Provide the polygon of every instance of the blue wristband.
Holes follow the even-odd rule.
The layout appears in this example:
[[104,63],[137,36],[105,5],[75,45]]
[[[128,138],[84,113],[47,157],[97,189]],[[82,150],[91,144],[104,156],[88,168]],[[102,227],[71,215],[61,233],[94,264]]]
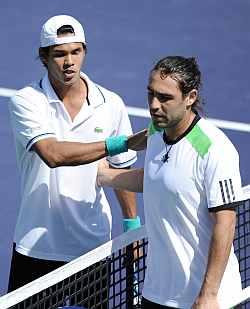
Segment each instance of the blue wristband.
[[138,216],[135,218],[131,219],[127,218],[129,219],[123,219],[123,228],[124,232],[128,232],[127,231],[136,229],[140,227],[141,226],[140,217]]
[[113,156],[128,151],[128,140],[127,136],[123,135],[120,136],[110,137],[105,140],[105,143],[107,151],[109,156]]

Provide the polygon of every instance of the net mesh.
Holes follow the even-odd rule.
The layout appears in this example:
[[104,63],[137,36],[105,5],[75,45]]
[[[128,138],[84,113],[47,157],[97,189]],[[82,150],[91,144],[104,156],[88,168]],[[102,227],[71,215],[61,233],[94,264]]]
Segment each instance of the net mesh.
[[240,268],[242,287],[245,291],[249,291],[243,297],[242,301],[237,302],[242,304],[240,308],[250,308],[250,300],[246,301],[243,301],[244,298],[250,297],[250,290],[247,288],[250,287],[250,200],[248,199],[240,205],[237,209],[237,221],[234,240],[234,246],[235,252],[237,256]]
[[[56,270],[30,283],[23,287],[0,298],[0,308],[31,309],[31,308],[42,309],[72,308],[101,309],[113,308],[136,309],[141,308],[141,293],[146,269],[147,241],[145,229],[143,228],[128,232],[96,249]],[[250,295],[250,200],[245,200],[237,209],[237,223],[234,243],[235,251],[239,261],[242,281],[242,285],[244,289],[241,299],[236,302],[242,304],[234,308],[250,308],[250,303],[247,299]]]

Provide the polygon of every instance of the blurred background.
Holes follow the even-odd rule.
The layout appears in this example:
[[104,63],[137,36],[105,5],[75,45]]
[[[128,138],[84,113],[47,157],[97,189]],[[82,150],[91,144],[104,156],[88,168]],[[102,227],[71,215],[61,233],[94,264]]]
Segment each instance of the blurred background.
[[[246,0],[212,0],[208,1],[192,0],[129,0],[125,1],[109,0],[104,1],[96,0],[59,0],[27,1],[10,0],[0,2],[0,29],[1,33],[0,62],[0,133],[1,141],[0,168],[1,172],[0,183],[1,209],[0,214],[0,296],[6,293],[13,234],[19,205],[19,181],[12,135],[9,123],[7,103],[12,92],[41,77],[45,72],[37,57],[38,53],[40,30],[43,23],[51,16],[61,14],[72,15],[82,23],[85,29],[88,46],[88,52],[83,70],[96,82],[116,92],[122,96],[130,112],[130,117],[134,131],[147,127],[149,119],[144,116],[147,105],[146,89],[149,71],[157,60],[168,55],[196,56],[203,75],[203,85],[202,94],[205,103],[204,110],[208,118],[216,119],[215,123],[222,127],[240,153],[242,181],[244,186],[250,184],[249,152],[250,148],[250,63],[249,59],[250,45],[249,31],[250,27],[250,2]],[[108,195],[111,200],[114,217],[113,237],[121,233],[121,213],[112,192],[108,190]],[[143,218],[143,207],[142,198],[139,193],[138,198],[139,212]],[[144,154],[140,152],[136,166],[142,166]],[[131,107],[139,108],[136,113]]]

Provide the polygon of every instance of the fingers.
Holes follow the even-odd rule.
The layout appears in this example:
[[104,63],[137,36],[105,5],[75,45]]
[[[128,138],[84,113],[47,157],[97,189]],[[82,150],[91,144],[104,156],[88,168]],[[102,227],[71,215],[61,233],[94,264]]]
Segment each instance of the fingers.
[[96,185],[99,187],[103,186],[104,178],[105,180],[104,173],[105,175],[105,170],[109,168],[109,164],[107,160],[105,159],[107,158],[102,158],[104,159],[99,160],[98,164],[98,168],[96,181]]
[[107,158],[102,158],[104,159],[99,160],[98,165],[98,171],[104,169],[105,168],[109,168],[109,164],[107,160],[105,159]]
[[134,134],[128,138],[128,148],[132,150],[139,151],[145,149],[147,144],[148,130],[146,129],[144,129]]

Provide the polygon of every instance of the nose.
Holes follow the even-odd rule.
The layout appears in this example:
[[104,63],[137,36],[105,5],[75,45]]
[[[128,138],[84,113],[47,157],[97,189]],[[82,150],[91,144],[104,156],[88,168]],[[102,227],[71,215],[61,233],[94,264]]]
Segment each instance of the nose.
[[156,96],[152,95],[153,96],[150,96],[149,100],[148,98],[149,108],[152,110],[156,110],[160,108],[160,103]]
[[73,60],[71,55],[69,54],[65,56],[64,61],[64,67],[69,67],[73,65]]

